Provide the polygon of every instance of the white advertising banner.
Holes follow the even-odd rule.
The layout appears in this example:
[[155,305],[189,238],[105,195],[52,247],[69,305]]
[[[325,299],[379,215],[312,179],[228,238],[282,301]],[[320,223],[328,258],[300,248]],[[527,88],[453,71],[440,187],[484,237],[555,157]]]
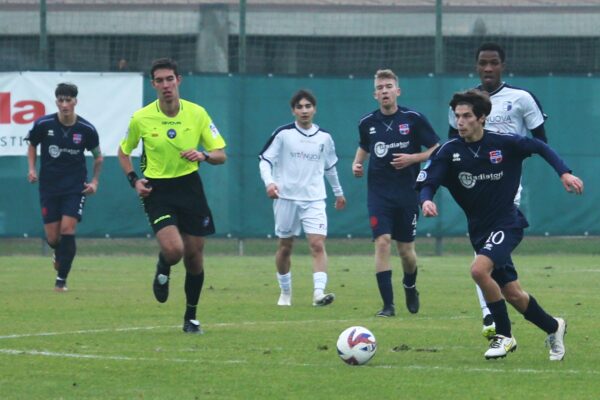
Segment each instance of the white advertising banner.
[[[141,73],[90,73],[68,72],[10,72],[0,74],[0,156],[26,156],[28,144],[25,139],[35,120],[44,115],[57,112],[54,93],[57,85],[62,82],[74,83],[78,88],[78,103],[75,110],[77,114],[91,122],[99,133],[101,150],[104,155],[115,156],[120,142],[125,134],[131,117],[135,111],[142,107],[143,97],[143,77]],[[139,155],[139,149],[134,155]]]

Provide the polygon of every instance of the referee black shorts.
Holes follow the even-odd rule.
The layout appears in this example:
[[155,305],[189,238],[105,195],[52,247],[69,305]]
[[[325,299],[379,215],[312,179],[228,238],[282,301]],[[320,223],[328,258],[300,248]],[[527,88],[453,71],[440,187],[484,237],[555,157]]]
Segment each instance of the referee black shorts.
[[151,195],[141,200],[150,224],[155,233],[166,226],[173,225],[177,226],[180,232],[195,236],[205,236],[215,233],[215,229],[212,214],[208,205],[199,174],[196,172],[176,178],[158,179],[147,179],[152,187]]

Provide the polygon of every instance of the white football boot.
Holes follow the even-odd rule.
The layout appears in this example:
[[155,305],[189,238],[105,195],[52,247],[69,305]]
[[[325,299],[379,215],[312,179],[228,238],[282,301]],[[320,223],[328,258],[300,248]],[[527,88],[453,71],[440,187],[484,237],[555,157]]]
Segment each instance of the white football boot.
[[278,300],[277,305],[280,306],[291,306],[291,292],[287,293],[285,293],[282,291]]
[[507,354],[516,350],[517,348],[517,343],[515,337],[506,337],[502,335],[496,334],[490,341],[489,347],[483,356],[487,359],[493,359],[506,357]]
[[556,332],[547,336],[546,343],[549,348],[550,346],[549,355],[549,359],[552,361],[559,361],[563,360],[566,352],[564,344],[564,337],[566,333],[566,329],[567,325],[566,321],[562,318],[555,318],[558,323],[558,328]]

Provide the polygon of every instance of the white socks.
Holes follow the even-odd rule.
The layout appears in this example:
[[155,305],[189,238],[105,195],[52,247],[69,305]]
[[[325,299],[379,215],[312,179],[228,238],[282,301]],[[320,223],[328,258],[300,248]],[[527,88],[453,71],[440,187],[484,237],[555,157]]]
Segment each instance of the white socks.
[[323,295],[325,289],[327,284],[327,273],[325,272],[315,272],[314,274],[313,272],[314,292],[314,297],[318,296]]
[[292,280],[291,271],[287,273],[282,275],[277,272],[277,279],[282,293],[287,294],[291,294],[292,288]]

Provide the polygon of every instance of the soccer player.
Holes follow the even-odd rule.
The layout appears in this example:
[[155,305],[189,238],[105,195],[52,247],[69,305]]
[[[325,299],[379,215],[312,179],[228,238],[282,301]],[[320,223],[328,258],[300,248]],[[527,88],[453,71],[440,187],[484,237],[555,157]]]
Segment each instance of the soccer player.
[[[206,236],[215,232],[213,219],[198,171],[200,164],[222,164],[226,161],[225,142],[205,109],[198,105],[180,98],[179,89],[182,79],[175,61],[167,58],[154,60],[151,69],[151,83],[157,93],[158,99],[134,113],[129,125],[128,133],[121,143],[118,152],[119,161],[131,185],[141,199],[150,224],[156,236],[160,249],[153,284],[153,290],[156,300],[162,303],[168,300],[170,268],[182,259],[186,270],[184,289],[186,298],[186,308],[184,316],[183,331],[192,334],[203,334],[202,328],[195,316],[204,280],[203,250]],[[143,154],[141,168],[144,176],[140,179],[134,170],[130,155],[141,139],[143,143]]]
[[448,141],[432,157],[430,161],[420,173],[417,180],[422,210],[424,217],[434,217],[438,214],[436,204],[431,200],[440,185],[446,186],[454,199],[466,214],[470,240],[476,256],[471,266],[471,276],[481,289],[496,324],[496,334],[491,338],[488,349],[484,355],[486,359],[502,358],[517,348],[517,343],[512,334],[505,299],[528,320],[548,334],[547,341],[550,347],[550,360],[562,360],[565,354],[564,337],[566,330],[566,321],[545,312],[533,296],[522,289],[511,255],[522,239],[524,230],[528,225],[526,218],[514,203],[514,198],[519,186],[523,160],[533,154],[539,154],[555,169],[567,191],[579,194],[583,193],[583,182],[575,176],[555,151],[539,140],[519,135],[493,133],[483,128],[492,107],[488,94],[476,89],[453,95],[450,105],[454,111],[460,137]]
[[273,205],[275,224],[275,233],[279,240],[275,260],[278,282],[281,290],[277,305],[282,306],[291,306],[292,288],[291,257],[294,237],[299,236],[302,229],[306,235],[313,261],[313,306],[325,306],[333,302],[335,298],[334,293],[325,293],[328,278],[327,271],[327,256],[325,246],[327,228],[325,177],[330,185],[335,196],[335,208],[341,211],[345,206],[346,202],[336,169],[337,158],[333,139],[329,133],[313,122],[317,109],[317,101],[314,95],[306,90],[300,90],[291,97],[290,106],[296,122],[276,128],[259,155],[259,166],[261,177],[265,185],[267,196],[274,200]]
[[354,176],[360,178],[364,173],[363,165],[368,157],[368,193],[367,204],[372,232],[375,243],[375,266],[377,283],[384,307],[375,315],[382,317],[391,317],[395,315],[395,310],[390,257],[392,239],[396,244],[401,260],[404,274],[403,281],[407,309],[413,314],[419,311],[419,293],[416,288],[417,266],[417,258],[414,244],[418,214],[417,194],[414,188],[414,183],[420,167],[419,163],[426,160],[438,145],[439,139],[425,116],[415,111],[397,104],[397,99],[401,93],[397,77],[392,70],[386,69],[376,71],[374,82],[374,98],[379,103],[379,108],[363,117],[359,123],[359,144],[352,166]]
[[[53,262],[57,275],[54,289],[58,292],[67,292],[67,280],[76,252],[76,242],[75,237],[77,224],[82,218],[86,196],[96,193],[103,160],[99,144],[99,137],[94,125],[75,113],[78,91],[77,86],[71,83],[59,83],[55,90],[57,113],[46,115],[36,120],[26,139],[29,143],[28,150],[28,181],[32,183],[38,182],[38,175],[36,170],[37,146],[40,145],[41,165],[39,175],[39,194],[45,233],[48,244],[53,250]],[[94,158],[92,179],[88,182],[85,154],[86,150],[92,153]]]
[[[476,88],[488,93],[492,104],[492,109],[486,120],[486,130],[501,133],[509,133],[526,136],[529,131],[533,137],[547,143],[544,122],[547,117],[543,111],[540,103],[534,95],[526,90],[512,86],[503,81],[502,76],[505,66],[505,53],[502,47],[496,43],[488,42],[482,44],[477,50],[475,55],[477,72],[480,78],[480,85]],[[483,320],[482,335],[488,339],[495,335],[495,325],[480,288],[476,286],[477,295],[482,312]],[[448,138],[458,137],[458,132],[456,128],[456,121],[453,110],[449,109],[449,127]],[[520,185],[515,198],[515,205],[520,206],[522,188]]]

